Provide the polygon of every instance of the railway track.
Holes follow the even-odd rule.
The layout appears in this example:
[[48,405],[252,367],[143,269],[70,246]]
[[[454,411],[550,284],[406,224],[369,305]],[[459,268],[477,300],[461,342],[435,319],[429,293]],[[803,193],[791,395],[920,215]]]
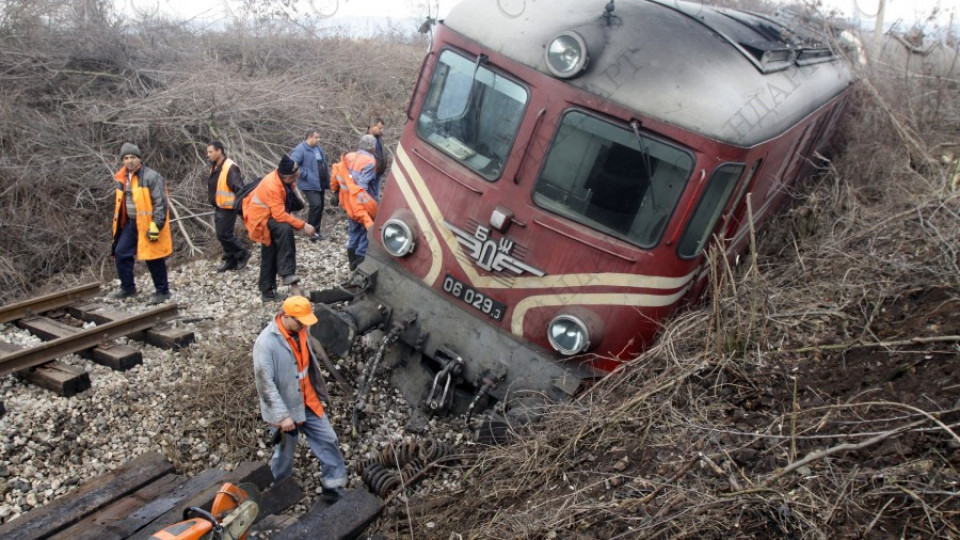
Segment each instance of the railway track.
[[[0,341],[0,377],[13,373],[35,384],[67,397],[90,388],[89,374],[85,370],[71,366],[56,359],[74,353],[116,370],[126,370],[142,363],[142,352],[132,347],[114,342],[116,338],[124,336],[163,348],[174,349],[185,347],[195,340],[192,332],[171,327],[164,324],[178,315],[178,304],[168,304],[140,313],[129,313],[117,310],[112,306],[89,302],[101,292],[99,283],[93,283],[11,304],[0,306],[0,323],[13,323],[46,341],[28,348]],[[77,327],[77,321],[92,322],[96,325],[89,328]]]

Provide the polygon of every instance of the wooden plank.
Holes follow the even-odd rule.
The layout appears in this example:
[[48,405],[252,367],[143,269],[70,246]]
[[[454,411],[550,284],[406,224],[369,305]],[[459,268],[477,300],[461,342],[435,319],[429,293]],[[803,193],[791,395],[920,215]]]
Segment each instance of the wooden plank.
[[[114,343],[100,346],[77,352],[83,357],[115,370],[124,371],[143,363],[142,352],[131,347]],[[81,329],[75,328],[58,321],[45,317],[33,317],[17,321],[18,326],[47,341],[65,337],[79,333]]]
[[17,376],[35,385],[52,391],[63,397],[71,397],[90,388],[91,382],[89,374],[82,369],[55,360],[41,365],[26,369],[16,373]]
[[364,490],[348,490],[347,494],[335,503],[329,506],[319,500],[296,524],[283,530],[277,535],[273,536],[273,540],[304,540],[316,538],[318,531],[323,531],[324,540],[349,540],[355,538],[376,519],[383,507],[383,500]]
[[191,507],[197,507],[210,511],[213,500],[223,483],[228,481],[238,484],[246,482],[255,483],[262,491],[273,479],[268,465],[255,462],[244,462],[232,471],[228,472],[217,469],[210,469],[204,473],[206,477],[202,480],[197,480],[186,498],[182,498],[171,508],[155,519],[150,523],[128,537],[132,540],[147,540],[153,533],[182,520],[184,510]]
[[160,478],[138,490],[87,517],[70,527],[49,538],[57,540],[122,540],[157,517],[153,515],[151,519],[145,519],[144,513],[137,513],[140,509],[185,482],[182,476],[170,474]]
[[160,454],[152,452],[142,455],[124,464],[109,474],[102,476],[84,484],[76,491],[59,498],[40,508],[31,511],[0,526],[0,539],[17,539],[28,540],[46,538],[70,526],[115,501],[135,491],[161,477],[174,472],[173,466]]
[[[188,346],[195,341],[195,336],[192,331],[174,328],[166,324],[160,324],[142,332],[132,333],[127,337],[151,344],[160,348],[177,350]],[[123,319],[129,316],[123,312],[119,311],[108,305],[92,303],[72,306],[68,308],[70,314],[76,318],[101,324]]]
[[256,524],[268,516],[282,512],[300,501],[303,497],[303,490],[291,475],[279,481],[262,492],[262,502],[260,511],[255,521]]
[[[89,374],[83,370],[55,360],[41,365],[17,372],[17,376],[35,385],[52,391],[63,397],[70,397],[78,393],[89,389],[91,385]],[[0,341],[0,353],[15,352],[23,347]]]
[[212,503],[212,497],[209,493],[212,488],[214,494],[226,480],[227,473],[219,469],[208,469],[196,477],[189,492],[184,492],[184,497],[178,498],[164,511],[153,518],[150,522],[143,524],[141,528],[126,537],[132,540],[147,540],[156,532],[170,525],[175,524],[183,520],[183,510],[190,507],[201,506],[209,497]]
[[268,464],[260,462],[242,462],[230,473],[229,480],[235,483],[254,483],[262,493],[274,480]]

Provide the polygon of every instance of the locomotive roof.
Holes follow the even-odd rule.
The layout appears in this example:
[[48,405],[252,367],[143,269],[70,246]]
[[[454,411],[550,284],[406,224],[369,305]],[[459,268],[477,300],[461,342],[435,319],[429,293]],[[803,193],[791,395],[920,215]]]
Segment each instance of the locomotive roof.
[[604,17],[606,0],[496,0],[462,0],[443,21],[448,28],[482,44],[485,49],[497,52],[550,76],[544,57],[544,49],[559,32],[571,30],[583,35],[590,47],[587,71],[567,82],[643,114],[737,146],[752,146],[780,134],[846,88],[853,80],[844,63],[835,59],[830,49],[816,40],[766,17],[678,0],[617,0],[612,17]]

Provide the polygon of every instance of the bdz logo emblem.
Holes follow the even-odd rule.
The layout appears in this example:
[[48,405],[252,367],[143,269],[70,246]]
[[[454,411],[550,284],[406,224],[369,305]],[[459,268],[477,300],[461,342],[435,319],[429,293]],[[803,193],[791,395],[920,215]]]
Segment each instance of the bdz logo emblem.
[[508,271],[518,275],[528,272],[539,277],[546,275],[543,271],[524,263],[511,255],[515,242],[504,236],[497,241],[491,237],[489,227],[478,226],[476,231],[473,235],[444,220],[444,225],[454,232],[460,245],[465,249],[467,255],[474,259],[479,267],[489,271],[503,272]]

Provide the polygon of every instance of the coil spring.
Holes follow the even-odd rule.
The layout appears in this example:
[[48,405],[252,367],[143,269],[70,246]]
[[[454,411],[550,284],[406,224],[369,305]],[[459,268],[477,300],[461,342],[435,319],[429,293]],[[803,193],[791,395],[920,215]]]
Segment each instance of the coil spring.
[[414,459],[403,466],[400,472],[400,476],[404,483],[409,483],[411,479],[421,472],[426,466],[418,459]]
[[427,464],[453,454],[455,449],[445,442],[429,439],[419,443],[412,441],[387,444],[376,456],[355,463],[354,468],[371,491],[384,499],[399,487],[411,485],[420,478],[414,478],[425,469]]
[[379,458],[370,458],[355,462],[353,468],[355,473],[362,477],[365,470],[368,466],[375,463],[379,463]]
[[444,442],[432,439],[428,439],[421,444],[419,449],[418,456],[420,460],[426,463],[432,462],[453,454],[454,450],[452,446]]
[[387,444],[381,451],[379,462],[385,466],[399,468],[418,456],[418,443],[411,441],[394,444],[394,443]]
[[374,462],[367,466],[363,471],[362,478],[372,492],[376,493],[381,497],[386,497],[397,487],[403,483],[400,475],[378,463]]

